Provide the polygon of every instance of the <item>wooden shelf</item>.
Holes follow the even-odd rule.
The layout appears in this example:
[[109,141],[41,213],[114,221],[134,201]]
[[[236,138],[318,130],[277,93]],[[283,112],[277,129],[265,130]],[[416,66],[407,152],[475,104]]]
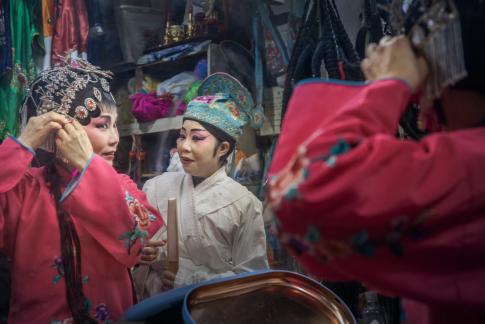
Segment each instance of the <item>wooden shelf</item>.
[[139,135],[143,134],[161,132],[171,130],[175,130],[181,128],[183,116],[177,116],[175,117],[161,118],[151,122],[139,123],[136,122],[131,124],[121,125],[118,126],[119,135],[122,136]]

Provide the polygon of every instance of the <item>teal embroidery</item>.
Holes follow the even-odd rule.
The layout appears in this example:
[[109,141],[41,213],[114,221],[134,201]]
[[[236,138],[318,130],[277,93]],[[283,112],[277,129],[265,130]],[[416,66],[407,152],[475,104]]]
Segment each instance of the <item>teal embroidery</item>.
[[370,241],[369,240],[369,236],[367,230],[363,230],[354,235],[351,239],[351,244],[353,248],[356,252],[360,254],[368,257],[372,257],[375,253],[375,249],[372,242]]
[[349,151],[350,150],[350,146],[348,142],[347,141],[343,139],[339,139],[338,143],[332,147],[330,149],[330,154],[335,156],[340,155]]
[[354,235],[351,239],[351,245],[356,252],[365,256],[372,257],[377,247],[382,246],[387,247],[392,254],[396,256],[402,256],[405,252],[402,244],[402,240],[407,238],[413,240],[419,240],[426,237],[426,231],[422,224],[431,216],[431,212],[426,211],[413,218],[403,215],[394,218],[391,222],[391,230],[382,240],[371,240],[367,231],[363,230]]
[[294,199],[300,197],[300,194],[297,188],[295,187],[291,187],[284,196],[286,200],[289,200]]
[[325,161],[328,167],[334,167],[337,161],[337,157],[333,155],[332,155]]
[[126,232],[117,239],[121,240],[125,240],[125,245],[127,249],[129,254],[131,253],[131,249],[136,242],[136,241],[139,237],[142,244],[144,243],[144,239],[148,236],[148,232],[140,230],[137,225],[137,222],[135,222],[134,229],[130,232]]
[[89,299],[85,298],[83,304],[84,311],[87,313],[89,313],[89,312],[91,308],[91,301],[90,303]]
[[351,146],[347,141],[343,139],[339,139],[337,143],[335,145],[330,148],[328,153],[311,159],[312,162],[319,161],[324,161],[327,166],[331,168],[335,166],[337,162],[338,156],[343,154],[349,152],[351,148]]
[[310,173],[308,169],[309,168],[304,168],[303,171],[303,179],[306,180],[309,178]]
[[311,225],[310,225],[305,236],[305,237],[309,242],[314,243],[318,243],[320,240],[320,234],[318,230],[315,226]]
[[54,261],[52,265],[51,264],[51,268],[55,268],[57,272],[53,280],[53,285],[56,285],[64,275],[63,260],[61,256],[56,256],[55,258],[54,256]]

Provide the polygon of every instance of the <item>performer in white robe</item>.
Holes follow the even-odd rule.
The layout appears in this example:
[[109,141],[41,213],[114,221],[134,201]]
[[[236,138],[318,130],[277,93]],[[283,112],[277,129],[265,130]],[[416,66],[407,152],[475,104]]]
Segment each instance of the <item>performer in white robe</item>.
[[[177,149],[185,172],[167,172],[146,182],[144,189],[151,204],[157,208],[166,220],[168,199],[173,197],[177,198],[178,212],[179,268],[175,275],[166,270],[166,247],[162,247],[155,261],[139,265],[133,272],[134,281],[139,298],[145,298],[171,288],[197,283],[205,280],[233,275],[249,271],[268,269],[266,242],[262,213],[262,204],[254,195],[243,186],[226,175],[225,165],[245,124],[253,118],[252,101],[250,94],[239,82],[227,74],[219,73],[209,76],[199,87],[199,96],[191,101],[184,116],[184,121],[177,144]],[[166,241],[167,237],[165,227],[151,239]],[[148,245],[143,252],[146,254],[157,249]]]

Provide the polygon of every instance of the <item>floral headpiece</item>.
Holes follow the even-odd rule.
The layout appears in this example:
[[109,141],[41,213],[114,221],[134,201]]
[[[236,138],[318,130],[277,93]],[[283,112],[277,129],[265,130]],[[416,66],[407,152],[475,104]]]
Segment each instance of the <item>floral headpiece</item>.
[[207,77],[201,84],[198,89],[198,96],[190,101],[183,118],[198,120],[213,125],[232,137],[236,141],[241,134],[244,126],[249,123],[252,127],[257,128],[261,126],[264,116],[262,111],[254,107],[254,103],[250,92],[236,79],[229,74],[218,72]]
[[101,70],[82,59],[68,59],[64,60],[65,65],[56,67],[52,69],[42,72],[30,85],[28,94],[21,109],[31,115],[38,115],[53,111],[76,118],[83,125],[88,125],[91,119],[100,115],[100,110],[98,105],[103,101],[103,97],[108,96],[109,100],[115,102],[114,98],[111,94],[109,84],[107,80],[112,78],[112,72]]

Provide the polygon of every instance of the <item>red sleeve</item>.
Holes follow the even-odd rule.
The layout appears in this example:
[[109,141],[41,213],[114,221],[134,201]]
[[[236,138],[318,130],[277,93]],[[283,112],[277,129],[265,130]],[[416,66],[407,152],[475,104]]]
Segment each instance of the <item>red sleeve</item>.
[[[0,228],[0,248],[3,248],[5,244],[5,232],[8,204],[7,193],[9,192],[20,183],[22,178],[28,170],[35,153],[31,149],[24,146],[16,139],[12,137],[8,137],[0,145]],[[18,199],[18,203],[21,199],[21,194],[15,195]]]
[[[293,252],[308,271],[320,277],[346,280],[354,278],[374,287],[424,300],[456,300],[457,292],[456,275],[466,275],[472,279],[472,272],[485,270],[485,263],[477,261],[485,251],[485,245],[479,238],[485,236],[485,173],[482,168],[485,164],[485,127],[430,136],[418,142],[397,140],[394,136],[400,116],[411,94],[406,85],[396,80],[385,80],[366,85],[356,86],[317,82],[302,85],[295,90],[284,123],[270,171],[269,197],[277,216],[280,240]],[[478,298],[472,296],[477,290],[473,288],[461,296],[462,300],[481,302],[485,301],[485,293]],[[473,270],[469,273],[459,271],[464,266]]]
[[0,172],[0,193],[4,193],[10,190],[17,185],[28,169],[35,154],[32,150],[22,145],[19,141],[12,137],[8,137],[4,142],[0,144],[0,159],[1,163]]
[[163,221],[156,209],[149,205],[145,195],[127,175],[117,174],[115,170],[101,158],[95,155],[91,162],[83,174],[78,185],[63,202],[64,208],[72,214],[78,224],[83,227],[117,260],[128,267],[135,265],[138,261],[138,254],[142,247],[143,242],[148,239],[163,225]]

